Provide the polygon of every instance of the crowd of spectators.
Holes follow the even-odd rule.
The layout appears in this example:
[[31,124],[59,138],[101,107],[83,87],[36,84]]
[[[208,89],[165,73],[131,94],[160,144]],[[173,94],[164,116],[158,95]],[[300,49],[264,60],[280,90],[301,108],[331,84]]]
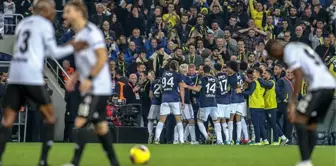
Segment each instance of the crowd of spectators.
[[[83,2],[88,6],[89,20],[97,25],[102,31],[105,37],[106,47],[109,53],[110,69],[113,85],[112,90],[124,99],[127,104],[138,103],[142,104],[143,118],[145,127],[150,104],[149,93],[149,87],[151,79],[148,73],[152,73],[159,78],[170,59],[175,59],[181,64],[188,64],[196,68],[189,68],[189,75],[202,75],[202,68],[205,63],[213,67],[218,63],[224,66],[229,61],[236,61],[240,63],[246,63],[248,68],[260,67],[272,71],[272,77],[276,80],[283,78],[291,82],[295,79],[287,69],[285,64],[276,61],[269,57],[264,48],[269,39],[278,39],[284,44],[298,41],[308,44],[317,52],[328,67],[331,73],[336,77],[335,37],[336,1],[316,0],[244,0],[104,0],[96,1],[88,0]],[[30,15],[31,0],[5,0],[0,8],[6,14],[20,13],[25,16]],[[66,21],[62,21],[58,16],[55,24],[58,43],[63,44],[71,40],[75,33]],[[71,75],[75,70],[74,60],[70,57],[61,62],[67,73]],[[293,129],[287,127],[286,118],[280,126],[289,139]],[[6,24],[11,24],[10,14],[6,19]],[[12,34],[13,30],[9,27],[5,31]],[[286,107],[277,108],[286,112]],[[285,104],[287,100],[279,101]],[[63,73],[64,80],[67,79]],[[125,87],[121,92],[121,87]],[[303,95],[306,90],[302,90]]]

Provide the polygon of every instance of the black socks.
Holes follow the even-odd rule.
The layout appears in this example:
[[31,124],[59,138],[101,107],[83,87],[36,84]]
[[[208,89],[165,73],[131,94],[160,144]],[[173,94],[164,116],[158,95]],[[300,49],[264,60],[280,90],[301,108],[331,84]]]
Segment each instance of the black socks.
[[10,134],[11,130],[10,128],[6,128],[2,126],[0,128],[0,163],[1,165],[2,157],[3,153],[4,153],[6,145],[7,140],[8,141]]
[[313,150],[317,142],[317,136],[316,131],[313,131],[309,130],[307,131],[308,135],[309,151],[309,157],[311,157]]
[[98,135],[98,137],[103,147],[103,148],[105,151],[109,160],[110,160],[110,164],[113,166],[119,166],[119,162],[118,161],[114,150],[112,144],[112,138],[110,133],[109,132],[103,135]]
[[87,142],[86,138],[87,133],[86,129],[82,128],[78,129],[76,129],[73,134],[74,134],[74,141],[76,145],[74,155],[71,163],[76,166],[78,166],[83,152],[85,146]]
[[53,141],[54,137],[54,133],[55,125],[53,124],[44,124],[42,132],[43,136],[42,137],[42,148],[40,160],[39,165],[42,166],[46,166],[47,164],[47,159],[49,151],[51,148],[54,142]]
[[298,143],[300,151],[301,156],[301,160],[304,161],[310,160],[310,148],[309,143],[308,132],[306,126],[306,125],[298,123],[297,123],[295,124],[294,124],[296,128]]

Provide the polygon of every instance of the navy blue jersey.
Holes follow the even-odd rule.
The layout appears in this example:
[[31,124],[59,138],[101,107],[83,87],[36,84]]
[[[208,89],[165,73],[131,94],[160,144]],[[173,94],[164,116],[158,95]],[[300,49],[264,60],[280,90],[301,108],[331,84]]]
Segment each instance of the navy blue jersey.
[[153,105],[160,105],[161,103],[161,97],[162,93],[161,84],[161,80],[159,79],[155,79],[157,80],[153,80],[151,83],[150,89],[153,93],[153,95],[151,103]]
[[[195,91],[191,91],[190,93],[190,97],[191,103],[193,107],[194,108],[198,108],[199,106],[199,98],[200,94],[199,96],[200,93]],[[189,75],[189,77],[192,81],[194,84],[194,85],[198,83],[198,82],[201,77],[201,76],[194,74],[196,75]]]
[[[238,87],[239,85],[242,90],[243,90],[244,82],[246,78],[247,77],[243,74],[245,73],[240,72],[238,73],[237,74],[237,81]],[[240,104],[241,103],[245,101],[244,96],[241,92],[240,94],[237,94],[237,100]]]
[[200,95],[200,106],[201,108],[208,107],[217,107],[216,98],[216,90],[218,81],[217,81],[216,77],[210,76],[204,76],[199,80],[197,85],[201,86]]
[[176,72],[172,71],[165,71],[162,76],[161,82],[162,88],[162,103],[165,102],[180,102],[179,83],[182,82],[182,78],[180,74]]
[[217,104],[230,104],[230,96],[231,98],[230,89],[230,85],[228,81],[228,75],[224,73],[218,73],[216,76],[216,77],[218,81],[218,85],[216,93],[216,98]]
[[237,94],[235,90],[236,90],[238,83],[238,78],[236,73],[232,75],[230,75],[228,81],[229,79],[229,84],[231,88],[231,93],[230,91],[231,95],[231,103],[240,103],[239,100],[238,94]]
[[[193,83],[192,79],[187,76],[182,75],[182,79],[184,83],[190,86],[194,86],[194,81]],[[189,104],[191,103],[190,100],[190,90],[187,88],[185,88],[185,104]]]

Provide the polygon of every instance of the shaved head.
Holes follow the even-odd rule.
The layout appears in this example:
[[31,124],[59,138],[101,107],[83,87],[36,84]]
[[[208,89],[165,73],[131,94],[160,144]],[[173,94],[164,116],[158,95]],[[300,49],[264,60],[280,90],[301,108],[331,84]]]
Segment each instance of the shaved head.
[[55,2],[52,0],[35,0],[34,2],[33,11],[34,9],[34,14],[40,15],[52,21],[54,19],[55,13]]
[[283,57],[283,53],[284,47],[279,41],[272,39],[268,41],[265,47],[265,49],[268,53],[271,56],[278,59],[282,59]]

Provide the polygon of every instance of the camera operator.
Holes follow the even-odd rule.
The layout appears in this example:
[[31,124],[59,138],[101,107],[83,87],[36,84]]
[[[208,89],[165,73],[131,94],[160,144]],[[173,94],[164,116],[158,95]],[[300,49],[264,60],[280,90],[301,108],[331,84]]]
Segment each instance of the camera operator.
[[139,83],[141,84],[140,91],[140,95],[142,107],[142,116],[144,124],[144,126],[147,126],[148,121],[147,118],[149,112],[150,104],[151,106],[151,101],[149,97],[150,83],[149,79],[148,78],[150,74],[146,71],[142,71],[140,74],[139,79]]

